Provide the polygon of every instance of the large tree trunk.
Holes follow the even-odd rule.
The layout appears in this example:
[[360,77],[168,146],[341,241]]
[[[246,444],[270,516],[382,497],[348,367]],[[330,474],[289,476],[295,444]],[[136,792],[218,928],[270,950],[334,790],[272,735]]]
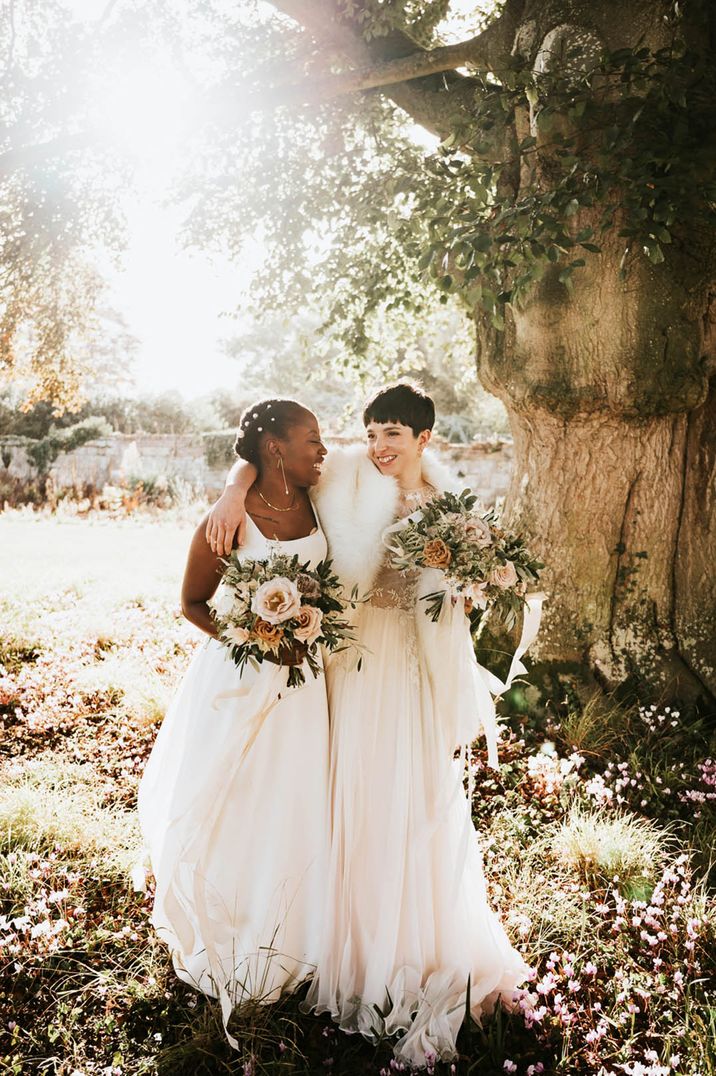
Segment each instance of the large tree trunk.
[[[599,206],[571,216],[564,227],[593,226],[603,250],[574,275],[573,293],[559,281],[560,265],[553,266],[524,305],[507,307],[504,334],[497,333],[478,315],[478,370],[483,384],[506,403],[515,438],[515,472],[507,504],[509,515],[529,532],[546,565],[544,626],[534,652],[545,661],[583,671],[609,687],[635,680],[643,698],[650,693],[701,701],[710,709],[716,698],[716,234],[685,206],[662,265],[653,265],[636,249],[626,259],[618,225],[601,236]],[[604,50],[669,48],[678,29],[709,64],[716,51],[716,8],[706,0],[677,5],[671,0],[506,0],[493,27],[466,44],[462,61],[500,77],[522,67],[534,70],[548,97],[550,72],[579,81],[580,68],[590,68]],[[395,69],[354,73],[352,85],[379,85],[382,71],[387,95],[429,129],[462,137],[479,86],[453,72],[394,84]],[[347,5],[331,0],[275,0],[276,4],[341,49],[354,62],[396,60],[418,49],[404,34],[361,38],[367,5]],[[558,142],[536,120],[532,105],[518,103],[499,149],[501,193],[518,198],[553,188]],[[576,112],[559,115],[560,134],[575,136],[578,153],[588,160],[593,133],[580,127]],[[619,91],[604,81],[603,117],[606,124],[620,123]],[[411,56],[417,71],[442,70],[440,54]],[[713,95],[704,86],[694,95],[700,109],[711,112]],[[520,155],[517,148],[529,134],[537,140],[534,151]],[[484,141],[495,137],[488,124]]]
[[[681,226],[662,264],[652,265],[638,249],[623,261],[625,241],[614,228],[600,239],[603,250],[574,275],[572,294],[559,280],[559,267],[553,267],[524,306],[508,310],[506,332],[500,336],[478,325],[479,371],[484,384],[505,402],[515,437],[515,469],[507,511],[532,534],[546,564],[544,626],[535,652],[543,662],[569,663],[609,688],[629,682],[641,693],[697,701],[710,710],[716,699],[716,235],[697,221]],[[665,8],[638,0],[630,4],[528,1],[514,47],[533,66],[572,44],[606,43],[609,48],[634,47],[638,37],[654,50],[669,43]],[[597,214],[586,210],[570,223],[576,229],[588,224],[598,228]],[[515,117],[520,138],[531,119],[525,114]]]
[[531,534],[547,566],[543,580],[548,594],[541,635],[533,652],[542,662],[572,665],[608,688],[630,682],[637,690],[674,699],[698,700],[709,709],[716,698],[716,367],[714,355],[713,259],[702,243],[674,245],[665,264],[655,266],[637,257],[625,282],[618,279],[619,241],[616,237],[576,278],[573,295],[551,274],[523,310],[512,310],[504,336],[479,330],[481,379],[507,405],[515,439],[515,471],[507,502],[508,514]]

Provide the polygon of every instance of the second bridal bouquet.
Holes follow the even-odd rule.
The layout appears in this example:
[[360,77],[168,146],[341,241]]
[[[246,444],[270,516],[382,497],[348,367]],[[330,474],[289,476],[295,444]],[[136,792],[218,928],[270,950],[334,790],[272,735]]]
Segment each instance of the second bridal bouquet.
[[332,572],[330,560],[320,562],[314,569],[297,557],[278,553],[265,560],[240,560],[233,554],[225,561],[226,567],[220,584],[209,604],[218,630],[218,639],[229,649],[232,658],[241,672],[248,663],[255,667],[265,660],[289,667],[288,687],[297,686],[306,682],[301,665],[304,660],[314,677],[319,674],[318,647],[323,644],[332,653],[346,648],[354,638],[344,610],[355,601],[346,598],[338,577]]
[[[537,582],[543,563],[531,556],[522,536],[502,528],[494,510],[479,511],[476,506],[478,499],[469,489],[458,494],[447,492],[434,498],[405,522],[389,530],[384,539],[392,555],[390,564],[397,569],[433,568],[442,570],[451,593],[465,598],[468,613],[474,607],[484,611],[491,611],[511,629],[524,604],[528,586]],[[439,618],[446,592],[439,591],[425,596],[427,614],[435,621]]]

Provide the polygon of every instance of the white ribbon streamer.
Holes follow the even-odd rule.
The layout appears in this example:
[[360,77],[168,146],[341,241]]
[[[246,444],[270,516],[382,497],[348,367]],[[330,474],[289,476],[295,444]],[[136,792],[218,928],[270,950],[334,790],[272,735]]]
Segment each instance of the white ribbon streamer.
[[527,669],[521,660],[539,632],[543,603],[548,596],[542,591],[525,595],[526,605],[520,639],[513,655],[508,673],[504,682],[474,659],[479,682],[476,686],[479,700],[480,714],[488,748],[488,765],[495,769],[499,768],[497,745],[499,741],[495,701],[509,689],[516,677],[527,673]]

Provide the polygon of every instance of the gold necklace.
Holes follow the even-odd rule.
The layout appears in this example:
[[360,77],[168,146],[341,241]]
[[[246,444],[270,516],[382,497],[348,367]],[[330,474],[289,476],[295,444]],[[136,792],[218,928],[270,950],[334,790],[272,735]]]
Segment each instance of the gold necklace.
[[296,502],[296,494],[294,490],[292,503],[286,508],[279,507],[272,504],[261,492],[257,487],[257,492],[259,496],[269,508],[275,511],[282,512],[286,512],[298,509],[299,506]]

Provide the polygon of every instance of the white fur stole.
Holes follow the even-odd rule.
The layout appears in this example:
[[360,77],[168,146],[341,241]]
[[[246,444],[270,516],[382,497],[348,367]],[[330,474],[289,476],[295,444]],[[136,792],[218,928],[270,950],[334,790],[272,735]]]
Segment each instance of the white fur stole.
[[[361,596],[370,589],[379,570],[385,551],[381,538],[385,529],[394,522],[398,508],[399,488],[395,478],[382,475],[369,459],[364,444],[347,447],[330,448],[320,482],[312,494],[322,526],[327,538],[334,569],[349,590],[356,585]],[[463,487],[429,449],[422,457],[422,477],[440,492],[447,490],[458,491]]]

